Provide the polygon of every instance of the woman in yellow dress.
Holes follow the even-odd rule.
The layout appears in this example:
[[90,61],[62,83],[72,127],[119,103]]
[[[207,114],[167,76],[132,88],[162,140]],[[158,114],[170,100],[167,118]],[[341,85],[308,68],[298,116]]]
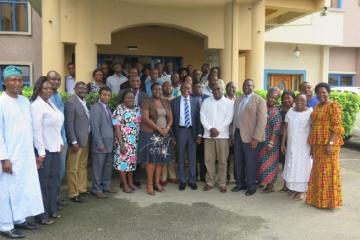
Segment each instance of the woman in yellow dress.
[[328,208],[332,209],[339,208],[342,204],[341,182],[340,175],[340,150],[343,140],[344,129],[342,123],[342,112],[339,104],[329,99],[330,87],[327,83],[319,83],[315,89],[319,102],[315,107],[311,117],[312,125],[308,143],[311,145],[313,161],[313,166],[310,178],[306,200],[306,203],[314,206],[318,208]]

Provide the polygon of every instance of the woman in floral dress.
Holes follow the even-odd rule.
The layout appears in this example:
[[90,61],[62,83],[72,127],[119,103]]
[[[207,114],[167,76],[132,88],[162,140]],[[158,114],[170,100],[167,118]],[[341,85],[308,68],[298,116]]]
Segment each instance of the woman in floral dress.
[[262,191],[268,193],[273,191],[274,183],[276,182],[278,171],[278,167],[280,152],[280,142],[281,124],[282,122],[280,112],[276,105],[278,99],[280,94],[279,90],[275,88],[271,88],[268,92],[267,97],[267,123],[265,131],[266,135],[265,141],[260,144],[260,150],[258,156],[258,160],[257,179],[260,185],[264,187]]
[[137,156],[137,148],[138,138],[141,120],[141,112],[139,107],[134,105],[134,94],[129,90],[123,94],[123,103],[119,105],[114,112],[113,117],[113,123],[115,131],[116,139],[114,149],[114,168],[120,172],[120,178],[122,185],[123,192],[130,193],[137,189],[133,181],[133,176],[132,172],[136,170]]

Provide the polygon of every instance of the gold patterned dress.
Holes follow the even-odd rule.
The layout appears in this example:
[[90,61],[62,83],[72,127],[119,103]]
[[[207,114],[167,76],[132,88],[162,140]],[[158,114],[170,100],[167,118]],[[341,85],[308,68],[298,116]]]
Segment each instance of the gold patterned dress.
[[[312,146],[313,162],[313,167],[311,173],[306,200],[306,203],[314,206],[318,208],[339,208],[342,204],[342,198],[340,172],[340,150],[343,140],[344,129],[342,123],[342,115],[340,105],[334,101],[326,104],[318,104],[315,108],[311,116],[312,125],[308,143]],[[326,153],[326,147],[330,141],[330,137],[332,132],[336,134],[337,136],[332,147],[332,152],[330,155]]]

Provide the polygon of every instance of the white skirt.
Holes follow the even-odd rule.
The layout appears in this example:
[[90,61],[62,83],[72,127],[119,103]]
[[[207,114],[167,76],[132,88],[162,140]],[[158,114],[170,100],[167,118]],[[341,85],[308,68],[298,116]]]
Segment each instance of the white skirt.
[[289,190],[299,192],[305,192],[307,191],[308,183],[306,182],[286,182],[286,186]]

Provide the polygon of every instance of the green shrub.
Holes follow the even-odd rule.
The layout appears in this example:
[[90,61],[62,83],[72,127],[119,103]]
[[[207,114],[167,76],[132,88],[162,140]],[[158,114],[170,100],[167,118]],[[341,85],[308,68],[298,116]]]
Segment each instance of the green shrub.
[[337,92],[333,92],[330,94],[330,98],[334,101],[338,102],[340,105],[342,110],[343,118],[343,124],[345,131],[345,136],[349,136],[354,126],[356,119],[357,115],[360,111],[360,96],[356,94],[348,92],[343,93]]
[[[347,93],[333,92],[329,95],[331,99],[339,103],[341,107],[343,115],[343,123],[345,131],[345,136],[349,136],[354,126],[356,119],[357,115],[360,111],[360,96],[356,94],[352,93]],[[97,102],[99,98],[98,93],[89,93],[86,97],[86,101],[89,106]],[[32,95],[32,88],[28,87],[24,87],[22,94],[26,97],[30,99]],[[109,107],[113,110],[116,108],[117,96],[113,95],[109,103]],[[61,96],[64,102],[65,102],[69,99],[71,95],[64,92],[60,92]],[[256,90],[257,94],[266,99],[267,90]],[[243,93],[237,91],[237,96],[239,96]]]

